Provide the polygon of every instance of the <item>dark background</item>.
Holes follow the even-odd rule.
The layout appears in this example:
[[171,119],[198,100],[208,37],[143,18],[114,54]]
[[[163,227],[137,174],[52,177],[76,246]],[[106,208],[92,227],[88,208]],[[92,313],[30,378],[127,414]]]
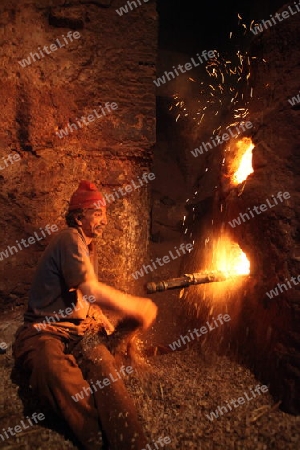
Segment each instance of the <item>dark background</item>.
[[266,20],[283,5],[294,3],[281,0],[214,0],[202,2],[199,0],[157,0],[157,9],[159,16],[159,48],[161,49],[192,53],[200,48],[215,48],[219,50],[225,50],[228,44],[230,31],[232,31],[235,39],[239,40],[239,35],[243,29],[238,23],[238,13],[242,16],[243,21],[249,30],[251,20]]

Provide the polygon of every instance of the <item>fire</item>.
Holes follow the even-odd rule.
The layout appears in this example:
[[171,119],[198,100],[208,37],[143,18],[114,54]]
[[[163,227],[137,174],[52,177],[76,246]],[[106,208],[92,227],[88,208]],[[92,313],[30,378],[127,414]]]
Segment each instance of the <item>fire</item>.
[[233,184],[237,185],[244,181],[253,172],[252,161],[252,152],[254,145],[250,138],[244,138],[236,143],[238,150],[237,165],[238,167],[233,176],[232,179]]
[[234,241],[232,237],[222,230],[215,238],[213,238],[211,244],[207,249],[207,254],[205,256],[204,264],[207,269],[213,272],[220,272],[226,277],[224,281],[208,283],[199,286],[198,291],[200,291],[203,300],[207,299],[207,303],[211,305],[211,313],[216,305],[226,305],[229,300],[233,299],[236,305],[234,309],[236,315],[238,314],[239,306],[236,300],[241,298],[242,292],[248,281],[248,276],[250,273],[250,263],[247,256],[238,244]]
[[250,274],[250,262],[247,257],[245,253],[241,250],[238,244],[232,244],[232,250],[228,263],[228,271],[229,275],[245,275]]
[[225,276],[230,277],[238,275],[246,275],[250,274],[250,262],[247,257],[238,244],[234,242],[228,237],[223,237],[218,240],[214,247],[213,254],[213,265],[214,269],[223,272]]

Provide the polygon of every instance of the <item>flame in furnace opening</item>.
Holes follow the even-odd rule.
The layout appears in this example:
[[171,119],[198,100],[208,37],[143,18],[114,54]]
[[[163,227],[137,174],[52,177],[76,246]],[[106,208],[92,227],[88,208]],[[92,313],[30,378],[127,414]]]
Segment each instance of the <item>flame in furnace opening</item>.
[[216,243],[214,247],[213,254],[213,259],[212,264],[214,269],[223,272],[226,277],[232,277],[238,275],[246,275],[250,274],[250,262],[245,254],[237,243],[232,242],[230,238],[219,238]]
[[254,145],[250,138],[244,138],[236,143],[238,149],[237,164],[238,167],[233,176],[232,179],[233,184],[237,185],[243,182],[253,172],[252,159],[252,152]]

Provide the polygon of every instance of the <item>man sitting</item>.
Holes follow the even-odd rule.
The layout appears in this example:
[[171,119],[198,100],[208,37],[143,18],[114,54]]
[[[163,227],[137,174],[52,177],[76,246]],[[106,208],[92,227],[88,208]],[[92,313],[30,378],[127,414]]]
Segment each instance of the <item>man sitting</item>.
[[[30,386],[43,404],[64,418],[85,449],[99,449],[99,432],[103,431],[104,439],[112,450],[139,450],[145,446],[146,442],[142,428],[138,421],[135,406],[126,389],[121,376],[112,383],[107,384],[100,389],[92,389],[96,382],[112,375],[116,378],[117,368],[115,359],[105,344],[99,344],[92,352],[86,354],[87,374],[83,373],[71,352],[89,330],[100,330],[108,341],[114,327],[102,312],[100,307],[117,312],[123,316],[136,320],[144,330],[151,326],[157,314],[157,307],[150,299],[129,295],[98,281],[97,274],[97,257],[93,244],[93,239],[101,236],[107,222],[105,200],[94,184],[83,179],[71,197],[66,220],[68,227],[55,235],[41,257],[30,291],[27,311],[24,316],[24,324],[17,330],[13,349],[16,367],[21,367],[28,372]],[[99,380],[88,380],[91,375],[95,375],[95,363]],[[85,395],[79,396],[83,391]]]

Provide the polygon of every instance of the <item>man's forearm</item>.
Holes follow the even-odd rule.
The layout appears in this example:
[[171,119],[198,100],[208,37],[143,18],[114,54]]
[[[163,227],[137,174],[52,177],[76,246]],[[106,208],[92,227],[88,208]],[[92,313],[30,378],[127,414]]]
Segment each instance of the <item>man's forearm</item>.
[[147,309],[152,302],[150,299],[137,297],[129,294],[126,294],[112,287],[97,281],[96,279],[82,283],[79,288],[83,295],[89,296],[91,295],[95,297],[95,303],[102,307],[122,313],[124,315],[142,319],[145,314]]

